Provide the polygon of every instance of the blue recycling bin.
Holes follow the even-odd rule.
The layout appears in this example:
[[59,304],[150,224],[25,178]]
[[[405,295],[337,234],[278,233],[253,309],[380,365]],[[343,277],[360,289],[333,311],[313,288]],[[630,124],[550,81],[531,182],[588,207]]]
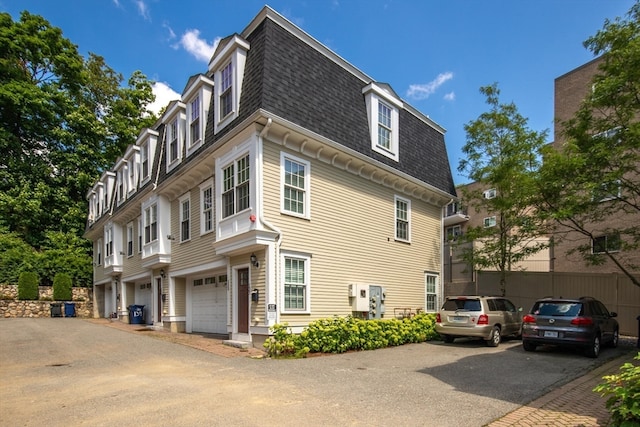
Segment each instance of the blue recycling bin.
[[76,317],[75,304],[76,303],[69,302],[65,302],[64,305],[64,313],[65,317]]
[[132,324],[144,324],[144,305],[131,305],[127,308],[129,308],[129,323]]

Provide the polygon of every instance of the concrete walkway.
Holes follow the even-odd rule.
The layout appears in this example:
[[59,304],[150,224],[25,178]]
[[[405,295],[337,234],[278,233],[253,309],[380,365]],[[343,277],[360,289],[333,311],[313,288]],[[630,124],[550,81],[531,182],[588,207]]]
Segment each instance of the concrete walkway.
[[610,416],[606,408],[606,398],[592,391],[594,387],[603,382],[602,376],[619,373],[622,365],[628,361],[637,366],[640,362],[634,359],[638,352],[631,352],[621,357],[610,361],[588,373],[550,392],[545,395],[491,423],[487,426],[492,427],[568,426],[577,427],[607,426]]

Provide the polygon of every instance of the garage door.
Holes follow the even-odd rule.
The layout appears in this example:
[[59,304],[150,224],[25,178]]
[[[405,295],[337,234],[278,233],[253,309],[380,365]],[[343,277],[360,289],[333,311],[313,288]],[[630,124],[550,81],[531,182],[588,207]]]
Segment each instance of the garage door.
[[201,332],[227,334],[227,327],[226,323],[227,315],[226,309],[227,305],[226,299],[227,295],[225,286],[221,284],[216,285],[215,280],[199,279],[193,281],[192,299],[192,328],[193,332]]
[[152,312],[153,308],[152,305],[153,295],[152,288],[150,283],[138,285],[136,289],[135,300],[135,305],[144,305],[143,314],[144,312],[144,324],[153,324],[152,317]]

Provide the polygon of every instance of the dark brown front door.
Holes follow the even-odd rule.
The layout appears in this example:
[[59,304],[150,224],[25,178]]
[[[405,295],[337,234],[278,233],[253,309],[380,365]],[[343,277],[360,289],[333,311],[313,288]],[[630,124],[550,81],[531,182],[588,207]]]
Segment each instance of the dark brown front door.
[[238,333],[248,333],[249,301],[248,302],[249,294],[249,269],[247,268],[237,270],[238,283],[237,302],[238,311],[237,309],[237,317]]
[[157,286],[156,284],[157,290],[156,312],[156,316],[157,322],[161,322],[162,320],[162,280],[161,278],[157,278]]

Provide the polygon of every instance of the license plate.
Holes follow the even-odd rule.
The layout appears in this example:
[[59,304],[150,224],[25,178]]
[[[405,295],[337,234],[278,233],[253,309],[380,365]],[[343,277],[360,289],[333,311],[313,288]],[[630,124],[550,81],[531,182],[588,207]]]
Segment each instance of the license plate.
[[468,319],[464,316],[453,316],[452,321],[455,322],[466,322],[466,319]]
[[544,331],[544,337],[555,338],[559,337],[558,336],[558,332],[554,331]]

